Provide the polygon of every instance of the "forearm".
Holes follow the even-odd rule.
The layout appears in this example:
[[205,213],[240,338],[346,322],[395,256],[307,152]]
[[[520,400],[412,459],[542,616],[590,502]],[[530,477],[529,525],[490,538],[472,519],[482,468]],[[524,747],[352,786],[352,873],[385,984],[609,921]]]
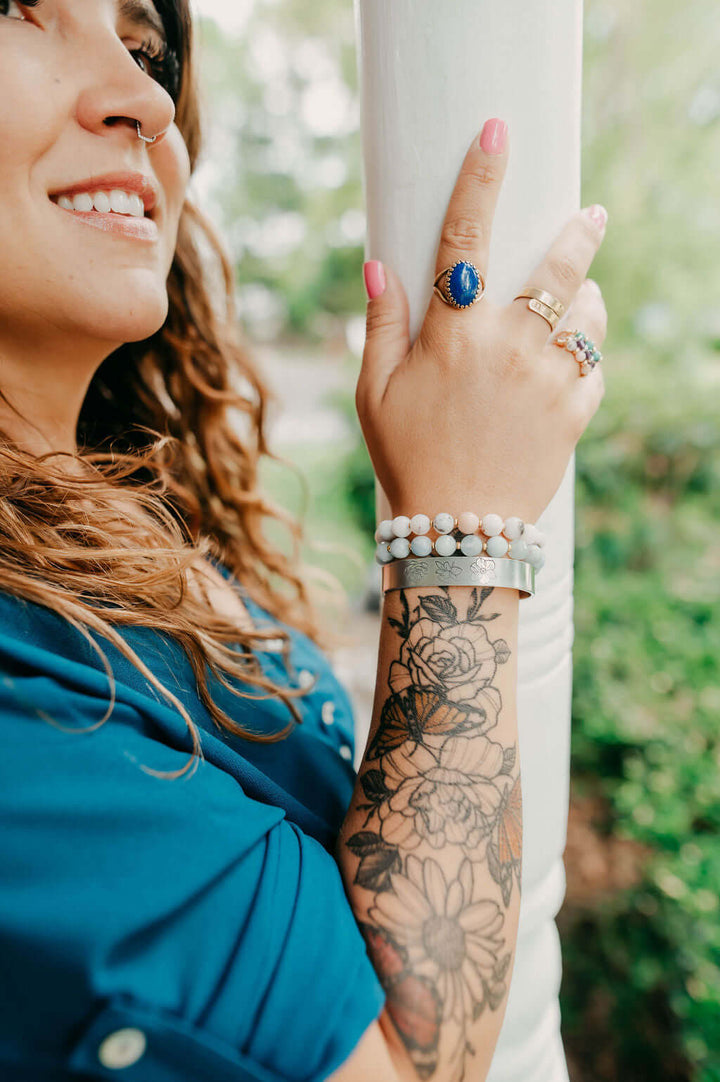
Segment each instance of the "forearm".
[[522,820],[516,709],[516,655],[519,596],[513,589],[452,587],[387,592],[382,612],[376,689],[371,727],[354,794],[338,838],[336,854],[350,902],[388,999],[381,1023],[402,1078],[452,1082],[464,1074],[480,1082],[488,1072],[504,1014],[514,957],[519,908]]

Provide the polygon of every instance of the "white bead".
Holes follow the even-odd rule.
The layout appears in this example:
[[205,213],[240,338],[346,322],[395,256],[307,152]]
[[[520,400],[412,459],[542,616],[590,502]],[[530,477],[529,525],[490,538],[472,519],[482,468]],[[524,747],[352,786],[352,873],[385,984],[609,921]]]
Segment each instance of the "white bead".
[[410,532],[410,520],[408,516],[399,515],[392,520],[392,529],[395,538],[406,538]]
[[545,546],[546,542],[546,535],[541,531],[537,529],[534,543],[535,543],[541,548]]
[[510,553],[511,558],[525,560],[528,554],[528,547],[527,542],[522,538],[512,541]]
[[339,753],[342,758],[349,761],[352,757],[352,751],[349,745],[344,744],[339,748]]
[[456,542],[454,538],[447,534],[443,534],[435,540],[435,549],[438,555],[443,556],[450,556],[455,554],[456,550]]
[[536,571],[540,571],[543,567],[546,559],[545,554],[542,550],[539,550],[539,554],[536,559],[536,563],[534,564]]
[[537,544],[537,536],[539,532],[536,526],[529,523],[525,523],[524,530],[522,536],[529,545],[533,545]]
[[426,514],[415,514],[410,520],[410,528],[412,533],[416,535],[423,535],[428,533],[431,524],[430,519]]
[[532,565],[532,566],[537,568],[538,563],[540,559],[544,559],[544,555],[539,547],[535,544],[530,544],[528,547],[528,552],[527,559]]
[[409,554],[410,544],[406,538],[402,537],[400,538],[396,538],[389,544],[389,551],[393,558],[400,559],[405,559]]
[[378,544],[376,549],[375,558],[376,562],[382,565],[390,562],[393,558],[391,552],[390,554],[388,543],[383,541]]
[[376,541],[383,541],[390,542],[394,536],[392,528],[392,520],[385,519],[378,524],[375,537]]
[[334,720],[335,703],[331,700],[327,700],[322,704],[321,713],[321,721],[327,726],[334,724],[335,718]]
[[461,538],[460,544],[460,548],[463,554],[467,556],[478,556],[483,550],[483,539],[476,534],[469,534]]
[[494,558],[505,556],[508,550],[509,543],[505,538],[499,535],[496,535],[489,538],[486,544],[487,555]]
[[482,520],[482,532],[489,537],[498,535],[502,532],[504,524],[503,519],[498,514],[486,514]]
[[523,520],[518,517],[514,516],[507,519],[503,530],[504,536],[510,540],[514,540],[518,538],[523,534],[524,524]]
[[480,522],[479,517],[475,514],[471,512],[462,512],[458,518],[458,528],[462,534],[473,534],[478,530]]
[[448,534],[453,530],[455,523],[453,516],[448,513],[438,513],[433,520],[433,524],[436,531],[441,534]]
[[410,544],[411,551],[415,556],[422,557],[428,557],[432,551],[432,542],[429,537],[423,535],[414,537]]

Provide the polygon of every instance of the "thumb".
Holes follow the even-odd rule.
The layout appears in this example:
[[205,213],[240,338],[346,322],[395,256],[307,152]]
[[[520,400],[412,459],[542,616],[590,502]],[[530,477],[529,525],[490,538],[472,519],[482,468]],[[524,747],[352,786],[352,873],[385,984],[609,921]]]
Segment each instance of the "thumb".
[[404,287],[392,268],[376,260],[364,262],[363,271],[368,300],[366,320],[366,335],[362,365],[362,379],[371,387],[373,392],[382,396],[393,371],[407,355],[411,346],[409,331],[409,307]]

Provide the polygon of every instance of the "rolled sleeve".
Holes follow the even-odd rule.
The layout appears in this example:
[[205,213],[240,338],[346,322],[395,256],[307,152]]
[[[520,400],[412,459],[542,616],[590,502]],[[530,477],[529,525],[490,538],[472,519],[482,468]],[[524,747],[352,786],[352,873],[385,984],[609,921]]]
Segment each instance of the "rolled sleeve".
[[162,779],[148,772],[181,770],[189,757],[151,737],[138,710],[118,700],[108,721],[93,730],[71,734],[32,711],[32,704],[63,726],[94,726],[102,715],[98,699],[33,673],[19,677],[0,672],[0,718],[4,749],[0,767],[3,885],[0,895],[0,926],[3,942],[0,1060],[39,1082],[81,1072],[117,1079],[113,1057],[127,1057],[120,1075],[132,1082],[269,1082],[324,1079],[346,1060],[384,1004],[384,995],[347,899],[337,864],[320,842],[286,819],[284,810],[249,798],[234,777],[203,760],[192,776]]

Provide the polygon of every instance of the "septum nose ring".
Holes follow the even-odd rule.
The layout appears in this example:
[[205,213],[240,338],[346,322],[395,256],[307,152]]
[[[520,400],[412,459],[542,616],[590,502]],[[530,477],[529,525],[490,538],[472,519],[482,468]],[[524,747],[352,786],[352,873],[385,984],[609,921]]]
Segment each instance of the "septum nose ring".
[[164,132],[157,133],[154,137],[146,137],[142,135],[139,119],[136,123],[138,137],[147,143],[153,143],[157,140],[159,136],[165,134]]

